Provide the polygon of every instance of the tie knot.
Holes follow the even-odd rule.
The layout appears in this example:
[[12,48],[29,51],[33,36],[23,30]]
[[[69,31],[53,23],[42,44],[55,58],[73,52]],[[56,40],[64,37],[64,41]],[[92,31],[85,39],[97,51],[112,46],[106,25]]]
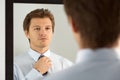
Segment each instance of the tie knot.
[[38,59],[38,60],[43,57],[45,56],[42,54],[41,54],[39,58]]

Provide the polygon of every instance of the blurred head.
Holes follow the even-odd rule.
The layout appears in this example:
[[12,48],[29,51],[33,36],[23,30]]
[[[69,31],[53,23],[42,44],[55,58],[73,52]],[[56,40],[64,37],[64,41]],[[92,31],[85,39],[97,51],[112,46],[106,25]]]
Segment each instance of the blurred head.
[[54,30],[54,24],[55,26],[54,18],[53,14],[47,9],[37,9],[35,10],[34,10],[27,14],[24,20],[23,24],[23,28],[27,38],[29,39],[30,45],[32,48],[41,48],[48,47],[51,41]]
[[77,41],[80,45],[84,45],[84,48],[93,48],[93,49],[97,48],[108,47],[112,47],[114,45],[118,38],[120,32],[119,19],[120,4],[119,0],[74,0],[64,0],[64,6],[66,13],[68,17],[68,19],[72,27],[73,32]]

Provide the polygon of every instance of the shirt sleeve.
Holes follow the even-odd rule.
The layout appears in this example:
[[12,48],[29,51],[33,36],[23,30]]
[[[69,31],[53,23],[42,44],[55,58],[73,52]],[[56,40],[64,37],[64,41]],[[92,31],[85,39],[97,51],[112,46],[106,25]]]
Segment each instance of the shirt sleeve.
[[25,77],[22,72],[19,67],[19,65],[18,67],[15,63],[14,65],[14,80],[38,80],[42,78],[43,77],[38,71],[33,68],[32,69]]

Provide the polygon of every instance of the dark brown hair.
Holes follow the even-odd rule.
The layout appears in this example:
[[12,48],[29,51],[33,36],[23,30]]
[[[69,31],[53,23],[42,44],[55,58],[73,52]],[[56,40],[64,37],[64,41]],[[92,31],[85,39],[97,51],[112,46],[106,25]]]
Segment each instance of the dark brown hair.
[[41,8],[43,9],[38,9],[34,10],[27,14],[25,18],[23,23],[23,27],[24,31],[29,31],[30,22],[32,18],[43,18],[47,17],[51,20],[52,24],[52,30],[54,33],[54,29],[55,23],[53,14],[47,9],[45,9]]
[[105,47],[109,45],[113,45],[113,44],[118,38],[120,31],[119,19],[120,7],[120,0],[64,0],[64,7],[67,15],[71,17],[75,23],[75,25],[81,36],[83,43],[83,44],[88,45],[92,48],[98,48]]

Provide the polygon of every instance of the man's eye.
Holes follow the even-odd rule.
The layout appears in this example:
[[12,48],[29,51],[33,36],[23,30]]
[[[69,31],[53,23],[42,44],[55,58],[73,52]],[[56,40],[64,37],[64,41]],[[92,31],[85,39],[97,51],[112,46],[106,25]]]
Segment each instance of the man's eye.
[[33,30],[40,30],[40,28],[36,28]]
[[52,29],[48,27],[48,28],[45,29],[47,30]]

